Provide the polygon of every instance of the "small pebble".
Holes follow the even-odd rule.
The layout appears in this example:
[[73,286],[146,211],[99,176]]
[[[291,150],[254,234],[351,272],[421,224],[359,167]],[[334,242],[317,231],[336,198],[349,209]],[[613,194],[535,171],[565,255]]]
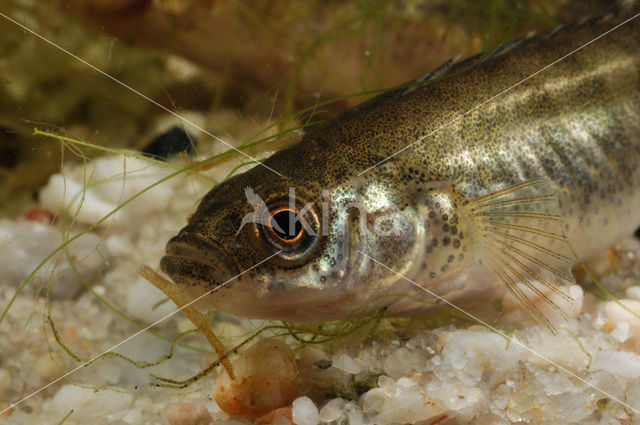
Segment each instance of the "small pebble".
[[[582,289],[579,285],[571,285],[569,286],[562,286],[558,288],[560,292],[567,296],[570,300],[548,289],[544,291],[545,295],[570,318],[576,317],[580,312],[582,308],[582,304],[584,293]],[[534,303],[552,324],[561,324],[565,322],[565,320],[553,306],[545,302],[543,299],[537,298]]]
[[333,366],[347,373],[355,375],[361,372],[362,368],[360,364],[347,354],[342,354],[335,358],[333,362]]
[[317,408],[313,402],[308,397],[304,396],[300,397],[293,401],[292,408],[292,418],[293,422],[297,425],[317,425],[319,422],[319,413]]
[[332,365],[332,361],[328,359],[320,359],[314,362],[314,366],[315,366],[321,369],[327,369],[331,367]]
[[[609,320],[616,324],[620,322],[627,322],[633,327],[640,326],[640,301],[625,299],[620,299],[618,303],[614,301],[609,301],[604,304],[604,310]],[[620,305],[621,303],[624,307]]]
[[211,415],[205,406],[197,403],[175,403],[167,406],[165,410],[165,415],[168,425],[202,425],[209,424],[213,420]]
[[51,212],[46,209],[38,207],[34,207],[23,214],[23,218],[28,221],[34,221],[49,225],[53,223],[55,219],[55,217]]
[[166,160],[171,157],[183,152],[193,155],[197,145],[197,141],[194,136],[187,132],[180,126],[173,126],[155,137],[142,151],[145,154],[162,160]]
[[144,422],[143,412],[136,408],[125,411],[122,416],[122,419],[125,424],[132,425],[142,425],[146,422]]
[[640,286],[632,286],[628,288],[627,288],[625,293],[628,298],[638,301],[640,301]]
[[348,410],[348,421],[349,425],[363,425],[364,423],[364,416],[362,411],[358,409],[352,408]]
[[342,415],[346,402],[344,399],[339,398],[328,401],[320,410],[319,415],[319,419],[323,422],[332,422],[338,420]]
[[58,378],[63,372],[63,363],[62,359],[51,357],[55,355],[49,353],[45,353],[37,358],[34,367],[36,372],[42,379],[47,380],[52,380]]
[[294,355],[290,348],[284,343],[275,339],[267,339],[258,342],[253,346],[240,358],[232,363],[236,377],[232,382],[226,374],[221,376],[215,398],[221,409],[230,415],[234,415],[250,418],[263,415],[272,410],[289,405],[298,396],[298,371]]
[[[640,301],[628,299],[620,299],[619,304],[614,301],[610,301],[605,303],[603,308],[612,329],[612,335],[622,342],[629,338],[628,344],[624,345],[629,349],[640,353]],[[623,304],[627,309],[623,308],[620,304]]]

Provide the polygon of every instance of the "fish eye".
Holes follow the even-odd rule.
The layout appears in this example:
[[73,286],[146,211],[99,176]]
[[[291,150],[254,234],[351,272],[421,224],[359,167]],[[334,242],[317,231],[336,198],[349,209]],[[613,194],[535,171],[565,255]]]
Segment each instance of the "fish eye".
[[300,209],[299,205],[306,205],[300,200],[296,199],[295,205],[291,205],[288,198],[272,200],[256,213],[254,243],[267,254],[278,252],[277,258],[272,259],[282,266],[297,266],[311,257],[309,253],[317,246],[320,239],[320,221],[313,207],[307,207]]
[[302,223],[297,211],[292,210],[288,208],[283,208],[276,211],[271,215],[270,226],[269,228],[275,236],[279,238],[284,242],[292,243],[301,238],[304,230]]

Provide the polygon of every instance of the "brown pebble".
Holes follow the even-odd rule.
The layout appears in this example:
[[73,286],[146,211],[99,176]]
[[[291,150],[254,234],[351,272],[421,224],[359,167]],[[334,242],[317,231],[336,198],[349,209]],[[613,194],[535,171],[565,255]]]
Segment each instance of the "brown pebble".
[[290,348],[284,343],[275,339],[267,339],[258,342],[253,346],[239,359],[232,363],[237,377],[231,382],[226,374],[220,378],[218,389],[215,395],[215,399],[220,408],[228,414],[248,418],[253,418],[264,415],[268,412],[282,407],[289,406],[298,395],[298,371],[294,355]]

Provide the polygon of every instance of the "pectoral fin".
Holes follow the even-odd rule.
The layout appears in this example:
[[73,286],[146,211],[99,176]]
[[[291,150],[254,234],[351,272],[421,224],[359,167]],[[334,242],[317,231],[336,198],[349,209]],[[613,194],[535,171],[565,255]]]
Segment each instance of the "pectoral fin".
[[467,205],[470,215],[476,224],[485,254],[483,259],[500,279],[510,293],[540,321],[553,330],[553,326],[543,312],[543,305],[551,307],[566,319],[567,315],[549,296],[555,294],[571,303],[572,299],[558,286],[573,284],[575,280],[571,273],[571,267],[574,261],[564,231],[565,220],[560,210],[557,196],[545,180],[532,180],[515,185],[474,200]]

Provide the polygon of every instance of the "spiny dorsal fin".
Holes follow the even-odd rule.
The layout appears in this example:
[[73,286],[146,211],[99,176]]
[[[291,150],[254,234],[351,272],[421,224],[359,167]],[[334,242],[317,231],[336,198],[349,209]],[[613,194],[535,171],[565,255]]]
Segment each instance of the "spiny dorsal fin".
[[343,113],[343,116],[374,108],[386,100],[404,96],[428,86],[438,81],[450,78],[490,60],[500,57],[513,51],[530,42],[552,39],[560,34],[609,20],[616,15],[609,14],[597,17],[585,19],[576,24],[562,25],[537,35],[533,32],[515,39],[508,43],[502,44],[488,52],[482,52],[460,60],[461,54],[447,61],[430,72],[420,77],[390,89],[366,101]]
[[540,321],[553,331],[554,327],[543,312],[543,306],[551,307],[566,319],[567,315],[562,308],[552,300],[552,295],[560,297],[564,301],[571,303],[574,301],[558,287],[575,283],[571,271],[573,260],[563,229],[565,221],[559,209],[558,199],[547,182],[540,179],[525,182],[497,191],[472,201],[467,206],[469,215],[476,224],[486,254],[483,259],[500,279],[510,293]]
[[613,13],[601,16],[590,17],[573,24],[561,25],[538,34],[531,32],[525,35],[516,38],[510,42],[499,45],[489,52],[482,52],[460,60],[461,54],[447,61],[430,72],[416,79],[402,85],[403,90],[398,90],[398,94],[404,95],[416,90],[438,80],[449,78],[470,68],[497,57],[507,54],[529,42],[543,39],[547,40],[552,39],[559,34],[605,22],[613,17]]

